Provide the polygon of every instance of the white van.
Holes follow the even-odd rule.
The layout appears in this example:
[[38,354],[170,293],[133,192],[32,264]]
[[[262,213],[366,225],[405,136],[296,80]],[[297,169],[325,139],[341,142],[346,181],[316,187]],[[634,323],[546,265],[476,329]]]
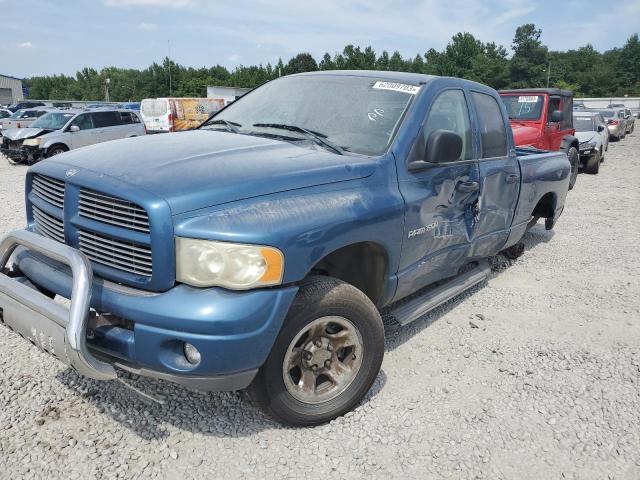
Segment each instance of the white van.
[[225,106],[225,101],[222,99],[210,98],[154,98],[156,99],[142,99],[140,111],[148,133],[172,132],[177,131],[188,130],[196,127],[209,118],[211,114],[216,112]]

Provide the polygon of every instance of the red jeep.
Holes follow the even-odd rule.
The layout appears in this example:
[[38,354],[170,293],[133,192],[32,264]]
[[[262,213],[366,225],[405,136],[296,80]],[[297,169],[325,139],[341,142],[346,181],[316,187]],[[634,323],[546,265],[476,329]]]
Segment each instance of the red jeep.
[[516,146],[531,147],[544,150],[565,151],[571,164],[571,179],[569,189],[574,187],[580,162],[579,151],[579,141],[574,135],[575,131],[573,124],[573,95],[571,91],[554,88],[535,88],[533,89],[503,90],[499,92],[508,113]]

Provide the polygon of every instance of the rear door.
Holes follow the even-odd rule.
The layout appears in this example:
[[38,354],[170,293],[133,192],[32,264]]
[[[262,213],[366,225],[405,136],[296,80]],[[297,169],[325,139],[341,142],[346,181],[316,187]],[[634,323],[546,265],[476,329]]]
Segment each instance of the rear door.
[[98,143],[117,139],[121,137],[122,124],[119,112],[115,111],[105,111],[101,112],[96,112],[92,113],[95,130],[94,129],[95,134],[92,140],[92,143]]
[[168,99],[164,98],[159,98],[157,99],[144,99],[141,104],[141,113],[145,124],[148,131],[162,131],[166,132],[170,130],[170,120],[169,116],[170,112],[169,103]]
[[396,298],[401,298],[435,281],[456,274],[459,268],[466,260],[472,234],[474,211],[478,196],[479,182],[478,163],[474,146],[467,98],[462,88],[446,89],[436,93],[426,114],[420,134],[413,148],[412,157],[423,159],[427,140],[431,132],[438,129],[453,131],[463,139],[463,149],[459,160],[449,163],[435,163],[422,171],[409,172],[405,163],[398,166],[399,187],[405,201],[405,227]]
[[509,147],[507,133],[509,126],[503,114],[498,99],[484,92],[472,91],[471,95],[477,132],[479,133],[481,150],[479,163],[480,191],[472,249],[472,255],[482,257],[495,253],[507,239],[515,210],[519,194],[521,173],[515,150]]

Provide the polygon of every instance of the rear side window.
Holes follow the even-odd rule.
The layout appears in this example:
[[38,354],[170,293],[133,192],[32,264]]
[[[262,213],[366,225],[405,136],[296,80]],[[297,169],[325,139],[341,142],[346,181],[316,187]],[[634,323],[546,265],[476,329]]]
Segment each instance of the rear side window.
[[138,117],[135,113],[129,112],[120,112],[121,120],[123,124],[132,124],[141,123]]
[[121,121],[120,116],[118,112],[97,112],[90,114],[93,116],[93,120],[95,128],[111,127],[112,126],[121,125]]
[[572,129],[572,123],[573,101],[572,97],[564,96],[562,99],[562,104],[561,108],[563,113],[563,118],[560,125],[562,130]]
[[507,137],[502,112],[496,99],[489,95],[477,92],[472,92],[472,97],[478,113],[478,120],[482,146],[482,158],[502,157],[507,156]]

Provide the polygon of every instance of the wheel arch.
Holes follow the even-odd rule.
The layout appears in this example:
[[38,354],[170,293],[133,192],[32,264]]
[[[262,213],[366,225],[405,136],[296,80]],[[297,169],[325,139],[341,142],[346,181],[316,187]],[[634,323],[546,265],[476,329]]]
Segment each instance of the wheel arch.
[[533,210],[532,215],[533,217],[548,218],[553,218],[555,214],[555,210],[557,205],[557,197],[556,193],[552,192],[547,192],[539,199],[536,205]]
[[571,147],[574,147],[579,150],[579,141],[576,136],[570,135],[566,135],[562,138],[560,148],[561,152],[562,151],[568,152]]
[[348,283],[362,291],[378,307],[385,297],[386,278],[389,270],[389,255],[384,246],[374,241],[362,241],[345,245],[333,250],[317,261],[313,267],[309,270],[308,275],[321,275],[333,277]]

